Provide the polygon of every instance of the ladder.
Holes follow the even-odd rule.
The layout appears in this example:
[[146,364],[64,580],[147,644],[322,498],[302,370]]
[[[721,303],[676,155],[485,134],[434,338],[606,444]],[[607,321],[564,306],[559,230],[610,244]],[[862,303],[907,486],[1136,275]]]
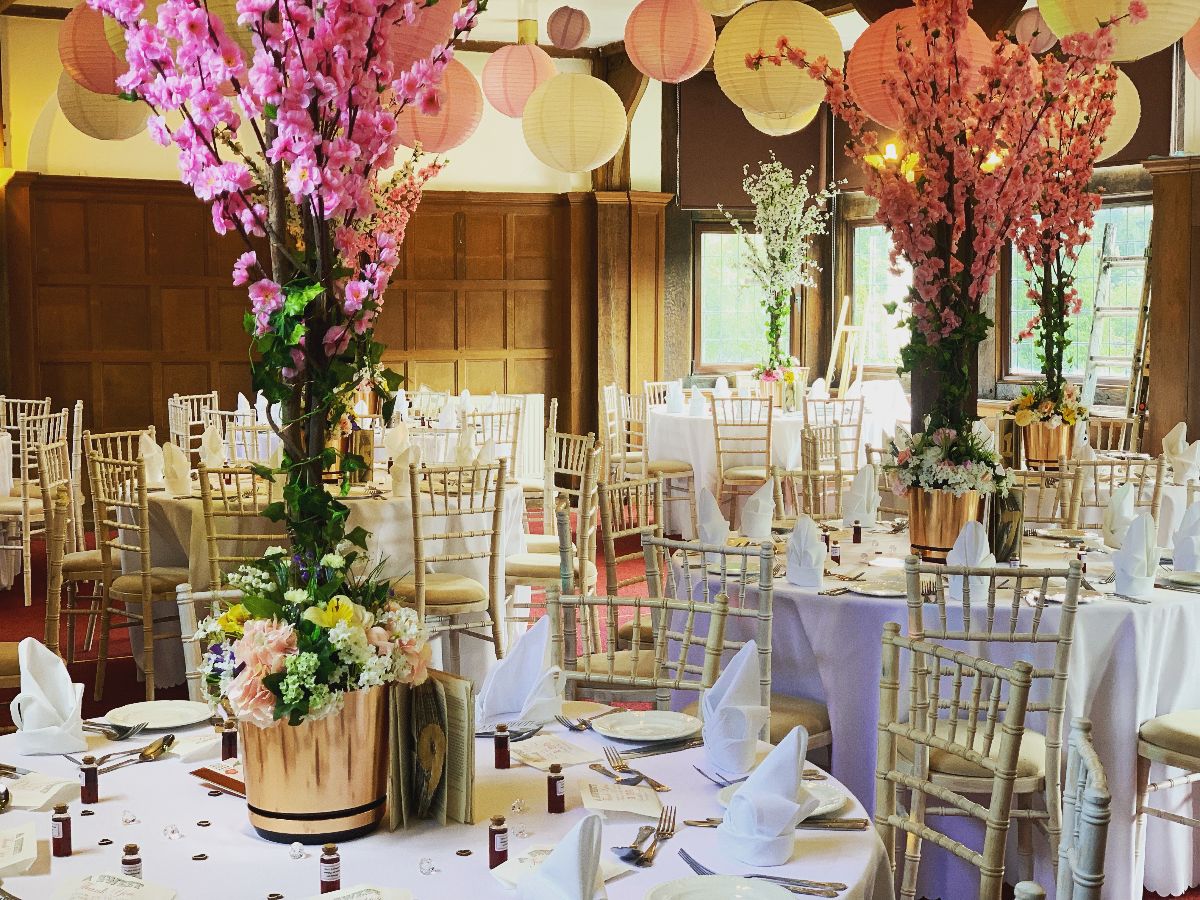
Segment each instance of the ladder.
[[852,299],[849,295],[845,295],[839,310],[829,359],[825,376],[831,397],[842,397],[855,380],[862,381],[866,349],[865,340],[865,326],[850,323]]

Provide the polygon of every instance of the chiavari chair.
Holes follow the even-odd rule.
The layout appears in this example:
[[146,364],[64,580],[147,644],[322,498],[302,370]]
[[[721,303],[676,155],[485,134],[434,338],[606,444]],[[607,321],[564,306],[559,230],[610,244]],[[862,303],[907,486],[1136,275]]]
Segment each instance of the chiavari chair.
[[410,417],[436,420],[441,414],[443,409],[450,400],[450,394],[446,392],[438,392],[423,388],[415,392],[408,394]]
[[1059,850],[1058,876],[1056,900],[1100,900],[1104,881],[1104,863],[1107,834],[1111,816],[1111,798],[1106,773],[1092,742],[1092,724],[1089,719],[1077,718],[1072,721],[1064,785],[1063,832]]
[[875,466],[878,477],[878,488],[880,496],[880,505],[878,511],[882,516],[896,517],[909,515],[909,505],[905,496],[896,493],[893,487],[893,482],[885,467],[891,463],[890,452],[867,445],[865,447],[865,458],[867,463]]
[[217,391],[212,391],[207,393],[187,395],[174,394],[168,401],[169,440],[188,455],[189,462],[195,464],[199,458],[200,443],[205,425],[205,412],[217,409],[219,402]]
[[651,406],[658,405],[665,405],[670,387],[674,382],[670,381],[644,381],[643,386],[643,396],[646,404]]
[[1098,453],[1109,451],[1115,451],[1137,453],[1140,448],[1140,419],[1136,417],[1110,417],[1092,416],[1088,418],[1086,427],[1089,445]]
[[864,411],[864,401],[862,397],[835,397],[831,398],[806,398],[803,405],[805,427],[837,425],[838,429],[838,448],[842,471],[854,472],[858,469]]
[[517,463],[523,403],[516,403],[502,409],[469,409],[463,413],[464,426],[474,432],[477,452],[489,439],[493,442],[497,457],[507,459],[509,463],[508,469],[510,473]]
[[548,408],[546,426],[543,432],[542,457],[543,474],[539,475],[516,476],[515,481],[521,486],[524,509],[524,523],[528,533],[528,522],[531,511],[536,511],[544,523],[545,515],[545,506],[547,502],[553,503],[552,499],[547,499],[545,492],[545,478],[544,471],[551,458],[551,435],[557,432],[557,415],[558,403],[557,398],[551,398]]
[[773,466],[772,473],[776,506],[775,518],[780,524],[793,523],[799,515],[806,515],[818,522],[842,522],[842,496],[853,480],[853,476],[837,471],[805,469],[791,470]]
[[698,532],[694,485],[694,474],[691,464],[684,460],[650,457],[648,446],[648,403],[646,397],[632,394],[622,394],[621,399],[621,415],[624,437],[620,469],[609,477],[643,479],[661,475],[664,485],[663,504],[678,503],[684,506],[693,534]]
[[151,425],[144,429],[101,433],[85,431],[83,437],[83,450],[86,457],[95,454],[107,459],[112,459],[130,462],[137,460],[140,454],[140,441],[143,434],[148,435],[151,440],[155,440],[155,427]]
[[[658,537],[663,537],[663,482],[660,476],[643,479],[615,481],[598,485],[598,497],[600,516],[600,537],[603,544],[606,573],[606,592],[614,597],[627,593],[640,593],[641,586],[647,584],[644,568],[626,578],[620,578],[620,566],[644,556],[639,541],[643,532]],[[617,633],[618,649],[627,649],[637,629],[644,626],[632,620],[618,625]],[[626,552],[622,552],[625,546],[632,545]]]
[[260,559],[267,548],[273,546],[289,547],[290,540],[283,526],[266,518],[266,508],[281,499],[282,490],[273,479],[257,474],[251,466],[232,466],[208,469],[202,462],[198,468],[208,560],[208,585],[192,585],[215,591],[226,587],[228,574],[241,566]]
[[1142,511],[1149,511],[1156,523],[1159,517],[1165,473],[1165,460],[1161,457],[1154,459],[1121,459],[1100,457],[1094,460],[1068,460],[1063,462],[1063,471],[1073,477],[1069,516],[1071,527],[1080,527],[1086,518],[1099,518],[1107,507],[1112,493],[1123,484],[1132,484],[1133,508]]
[[1008,469],[1011,480],[1011,488],[1022,493],[1024,522],[1030,524],[1045,524],[1063,528],[1071,527],[1071,500],[1074,489],[1075,476],[1074,472],[1042,468]]
[[718,490],[716,496],[718,504],[728,495],[730,502],[730,522],[736,527],[739,495],[753,493],[769,481],[772,462],[772,438],[773,408],[770,398],[728,398],[713,400],[713,420],[716,463],[718,474]]
[[[591,433],[585,436],[574,435],[549,429],[546,433],[545,461],[542,482],[542,494],[544,498],[542,512],[542,534],[525,534],[526,553],[539,554],[557,554],[558,539],[555,531],[554,504],[561,494],[566,494],[574,510],[578,510],[580,489],[590,459],[589,451],[600,445]],[[556,413],[556,404],[552,402],[552,413]],[[598,482],[599,476],[597,472],[592,478]]]

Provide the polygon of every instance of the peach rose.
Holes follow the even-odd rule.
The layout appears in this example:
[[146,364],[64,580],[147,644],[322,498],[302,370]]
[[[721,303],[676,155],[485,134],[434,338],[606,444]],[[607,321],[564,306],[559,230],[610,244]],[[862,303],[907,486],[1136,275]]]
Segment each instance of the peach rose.
[[273,693],[263,685],[262,680],[246,668],[230,682],[227,695],[237,717],[261,728],[272,727],[276,721],[273,714],[276,699]]
[[273,620],[257,619],[245,622],[243,636],[232,645],[235,659],[246,666],[246,670],[256,677],[283,671],[286,657],[297,653],[297,641],[293,626]]
[[390,656],[395,646],[389,634],[383,627],[377,626],[371,626],[367,632],[367,637],[368,641],[376,650],[377,655],[382,656]]

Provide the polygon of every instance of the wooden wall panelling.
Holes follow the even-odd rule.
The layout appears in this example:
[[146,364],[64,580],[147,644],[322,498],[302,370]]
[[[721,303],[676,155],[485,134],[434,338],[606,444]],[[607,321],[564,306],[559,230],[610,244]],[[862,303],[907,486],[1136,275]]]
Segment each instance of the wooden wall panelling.
[[595,193],[567,193],[568,213],[567,226],[560,232],[563,251],[569,260],[568,307],[568,322],[569,334],[566,346],[565,375],[559,408],[560,430],[570,429],[576,433],[595,432],[597,425],[598,376],[597,305],[599,274],[597,262],[597,205]]
[[596,227],[595,231],[597,283],[596,288],[596,304],[597,384],[602,387],[614,382],[623,389],[629,389],[629,326],[631,261],[630,256],[630,205],[628,192],[595,191]]
[[665,243],[666,207],[673,197],[669,193],[635,192],[630,194],[631,213],[630,246],[629,254],[631,273],[630,284],[629,381],[636,389],[646,380],[660,380],[665,370],[664,348],[665,328]]

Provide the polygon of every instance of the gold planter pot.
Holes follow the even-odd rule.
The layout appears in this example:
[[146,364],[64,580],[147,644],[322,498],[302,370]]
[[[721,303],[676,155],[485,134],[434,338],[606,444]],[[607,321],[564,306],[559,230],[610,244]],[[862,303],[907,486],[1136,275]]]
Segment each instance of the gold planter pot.
[[385,685],[345,694],[343,709],[334,715],[294,727],[282,722],[266,730],[244,722],[239,727],[249,818],[257,833],[268,840],[285,843],[297,841],[307,844],[342,842],[368,834],[376,828],[384,812],[387,785],[388,695]]
[[1074,442],[1075,426],[1061,425],[1053,426],[1042,420],[1021,427],[1023,452],[1026,468],[1033,468],[1058,471],[1061,459],[1069,459]]
[[911,488],[908,493],[910,511],[909,520],[910,542],[912,553],[926,562],[944,564],[948,553],[966,522],[973,520],[982,521],[985,509],[984,496],[976,491],[968,491],[957,497],[951,491]]

